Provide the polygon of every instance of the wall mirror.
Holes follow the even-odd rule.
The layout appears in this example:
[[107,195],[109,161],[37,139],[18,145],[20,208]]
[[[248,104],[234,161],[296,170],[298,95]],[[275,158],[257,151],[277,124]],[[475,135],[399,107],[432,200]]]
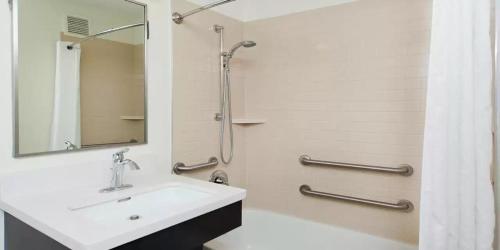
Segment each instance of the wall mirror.
[[14,112],[15,116],[14,133],[14,153],[16,157],[30,155],[115,146],[126,144],[142,144],[147,142],[146,122],[146,72],[145,61],[147,33],[147,13],[145,5],[133,1],[125,0],[12,0],[13,19],[14,73]]

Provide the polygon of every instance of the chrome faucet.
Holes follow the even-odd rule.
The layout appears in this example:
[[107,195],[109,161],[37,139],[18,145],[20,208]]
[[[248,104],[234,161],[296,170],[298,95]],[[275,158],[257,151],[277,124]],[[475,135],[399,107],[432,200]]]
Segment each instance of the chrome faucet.
[[112,172],[112,178],[110,187],[106,188],[100,190],[100,192],[110,192],[117,191],[133,187],[133,185],[129,184],[123,184],[123,180],[124,170],[125,166],[127,166],[132,170],[139,170],[140,168],[137,163],[129,159],[125,159],[124,154],[130,150],[126,148],[114,154],[113,155],[113,167],[111,168]]

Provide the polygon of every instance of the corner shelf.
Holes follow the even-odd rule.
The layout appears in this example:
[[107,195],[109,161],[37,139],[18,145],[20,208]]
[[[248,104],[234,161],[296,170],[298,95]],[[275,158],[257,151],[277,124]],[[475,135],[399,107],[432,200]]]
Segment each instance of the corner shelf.
[[121,121],[122,120],[126,120],[137,121],[144,120],[144,116],[120,116]]
[[267,121],[265,119],[251,118],[234,118],[232,121],[233,124],[238,125],[252,125],[263,124]]

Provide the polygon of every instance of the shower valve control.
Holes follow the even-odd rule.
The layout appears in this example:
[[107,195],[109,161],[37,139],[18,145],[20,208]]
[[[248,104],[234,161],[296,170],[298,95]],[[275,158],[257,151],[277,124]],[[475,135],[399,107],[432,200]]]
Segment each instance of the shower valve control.
[[229,187],[229,181],[227,173],[221,170],[216,170],[218,171],[213,172],[211,176],[210,177],[209,181],[214,183],[219,184],[228,185]]

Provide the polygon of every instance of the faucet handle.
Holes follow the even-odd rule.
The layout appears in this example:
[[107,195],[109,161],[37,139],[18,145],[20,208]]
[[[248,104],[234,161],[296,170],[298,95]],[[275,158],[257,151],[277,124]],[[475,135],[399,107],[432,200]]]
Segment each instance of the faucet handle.
[[123,161],[125,162],[124,163],[129,166],[130,169],[133,170],[139,170],[141,169],[138,164],[134,161],[128,159]]
[[124,154],[128,152],[129,152],[130,149],[129,148],[125,148],[113,154],[113,160],[116,161],[123,161],[124,157]]

